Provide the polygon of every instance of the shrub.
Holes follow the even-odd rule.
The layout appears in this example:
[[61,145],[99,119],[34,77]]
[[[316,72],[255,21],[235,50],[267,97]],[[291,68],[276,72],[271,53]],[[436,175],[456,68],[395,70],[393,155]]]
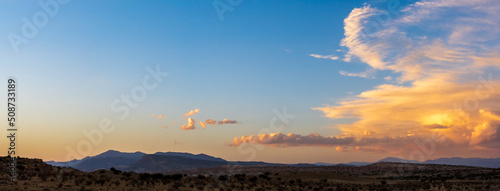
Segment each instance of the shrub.
[[227,181],[228,180],[228,176],[226,175],[220,175],[218,179],[218,180],[223,181]]

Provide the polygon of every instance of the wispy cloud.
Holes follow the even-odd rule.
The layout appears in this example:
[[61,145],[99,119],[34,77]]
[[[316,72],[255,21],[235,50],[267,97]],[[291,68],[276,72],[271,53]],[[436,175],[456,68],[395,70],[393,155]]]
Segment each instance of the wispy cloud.
[[223,121],[218,121],[217,125],[218,123],[218,125],[227,124],[232,124],[239,123],[235,120],[229,120],[225,118],[226,119],[221,120]]
[[339,71],[339,74],[346,76],[356,77],[369,78],[373,79],[374,78],[375,70],[371,69],[368,70],[360,73],[351,73],[344,71]]
[[[234,139],[232,145],[250,143],[274,146],[326,146],[335,147],[337,151],[390,152],[404,154],[421,149],[417,143],[424,141],[432,141],[434,156],[467,156],[500,157],[500,96],[497,90],[500,86],[500,82],[488,74],[497,71],[500,67],[500,49],[496,42],[500,39],[500,23],[496,21],[500,16],[500,1],[491,1],[441,0],[437,1],[420,1],[403,9],[401,15],[382,23],[376,23],[378,15],[385,19],[383,11],[370,6],[354,9],[344,21],[345,37],[340,44],[348,49],[345,57],[348,62],[358,59],[376,71],[386,70],[392,72],[391,76],[384,79],[400,85],[382,84],[363,92],[349,100],[312,109],[320,111],[327,117],[333,119],[354,118],[356,122],[338,125],[341,135],[325,137],[315,134],[305,136],[293,134],[266,134],[246,136]],[[370,75],[340,72],[344,75],[364,77]],[[379,24],[380,30],[369,33],[374,24]]]
[[189,117],[187,116],[193,115],[199,112],[199,109],[194,109],[196,110],[191,110],[191,111],[185,114],[184,113],[184,118]]
[[218,124],[216,125],[231,124],[235,124],[239,122],[235,120],[229,120],[225,118],[221,121],[216,121],[212,119],[209,119],[203,122],[199,122],[200,125],[204,128],[206,128],[207,125],[213,125]]
[[174,145],[183,145],[183,143],[179,142],[176,140],[174,140]]
[[149,116],[151,116],[151,117],[164,118],[166,116],[162,115],[159,115],[157,116],[153,114]]
[[331,55],[324,55],[314,54],[310,54],[308,55],[315,58],[326,59],[336,60],[340,57],[337,56]]

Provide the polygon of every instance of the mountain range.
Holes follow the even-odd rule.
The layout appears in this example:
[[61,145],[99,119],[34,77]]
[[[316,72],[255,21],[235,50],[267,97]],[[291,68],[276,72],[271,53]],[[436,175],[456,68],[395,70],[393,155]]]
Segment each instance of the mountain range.
[[112,167],[119,170],[136,172],[141,173],[165,173],[175,171],[189,170],[205,168],[218,167],[228,165],[251,166],[352,166],[350,167],[363,166],[380,162],[414,163],[427,164],[433,164],[456,165],[495,168],[500,168],[500,158],[461,158],[457,157],[449,158],[442,158],[421,162],[413,160],[408,160],[391,157],[388,157],[375,162],[360,162],[338,163],[316,163],[312,164],[306,163],[291,164],[271,163],[256,161],[230,161],[204,154],[195,154],[179,152],[159,152],[152,154],[148,154],[140,152],[129,153],[110,150],[98,155],[86,157],[80,160],[73,160],[64,162],[46,161],[45,163],[55,166],[70,167],[84,171],[89,172],[101,169],[109,169]]

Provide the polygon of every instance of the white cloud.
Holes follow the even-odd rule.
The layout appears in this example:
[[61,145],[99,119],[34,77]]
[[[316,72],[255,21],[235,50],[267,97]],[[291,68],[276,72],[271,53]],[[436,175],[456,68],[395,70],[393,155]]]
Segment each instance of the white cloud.
[[351,73],[344,71],[339,71],[339,74],[346,76],[358,77],[367,78],[374,78],[374,76],[373,76],[375,72],[375,70],[371,69],[368,70],[360,73]]
[[325,55],[313,54],[309,54],[309,56],[322,59],[326,59],[337,60],[339,57],[332,55]]

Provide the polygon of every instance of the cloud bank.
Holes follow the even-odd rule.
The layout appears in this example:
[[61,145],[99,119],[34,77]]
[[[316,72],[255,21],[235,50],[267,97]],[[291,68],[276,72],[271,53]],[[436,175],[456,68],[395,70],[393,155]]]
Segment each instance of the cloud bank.
[[[461,156],[500,157],[500,81],[498,80],[500,63],[500,24],[497,20],[500,16],[500,1],[489,0],[481,1],[451,0],[437,0],[435,1],[420,1],[403,8],[396,14],[389,14],[385,11],[369,5],[352,10],[344,21],[344,38],[340,44],[348,49],[344,62],[364,62],[374,71],[389,71],[393,73],[384,79],[395,83],[380,84],[373,89],[362,92],[351,100],[314,108],[329,118],[334,119],[355,118],[356,122],[338,125],[342,135],[326,137],[315,134],[304,136],[293,134],[264,134],[235,138],[230,145],[235,146],[245,143],[261,144],[272,146],[318,146],[335,147],[337,151],[360,151],[408,154],[416,150],[423,150],[422,145],[432,145],[435,156]],[[357,76],[346,72],[342,75]]]

